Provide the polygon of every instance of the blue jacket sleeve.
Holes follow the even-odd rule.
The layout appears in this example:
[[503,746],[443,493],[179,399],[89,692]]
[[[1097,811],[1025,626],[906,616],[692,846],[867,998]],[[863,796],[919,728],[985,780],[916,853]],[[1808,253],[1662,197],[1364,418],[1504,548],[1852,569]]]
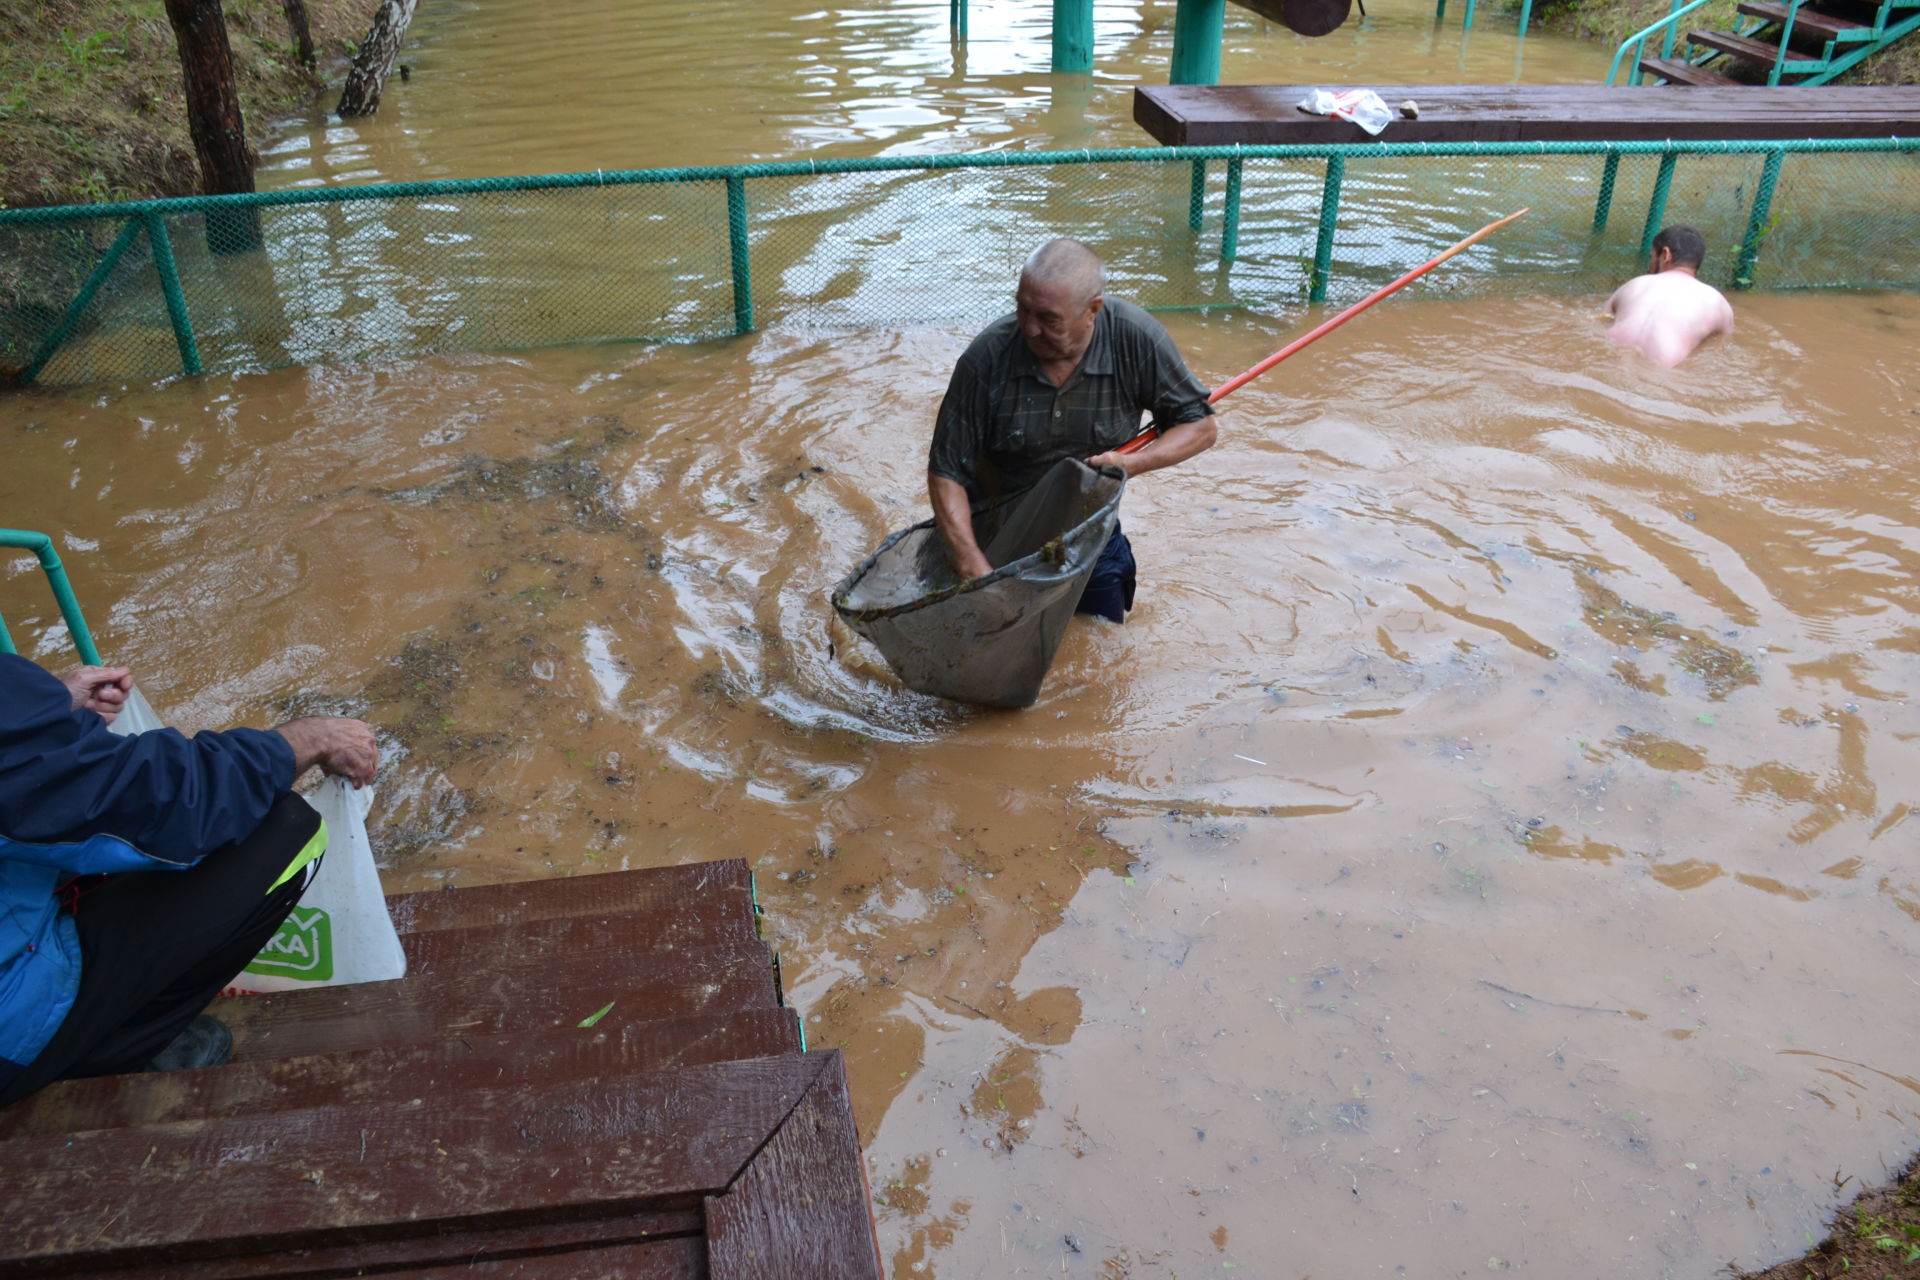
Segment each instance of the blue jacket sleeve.
[[97,713],[71,710],[71,697],[60,681],[23,657],[0,655],[0,836],[30,845],[77,844],[99,834],[117,837],[165,863],[186,864],[253,831],[296,778],[293,748],[276,732],[247,729],[200,733],[190,739],[170,728],[124,738],[112,733]]

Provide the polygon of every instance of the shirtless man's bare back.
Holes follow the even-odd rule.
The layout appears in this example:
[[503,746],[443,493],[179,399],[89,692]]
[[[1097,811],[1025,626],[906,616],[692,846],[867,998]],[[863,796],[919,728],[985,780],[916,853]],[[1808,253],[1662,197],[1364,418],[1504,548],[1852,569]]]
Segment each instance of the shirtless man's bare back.
[[1676,224],[1663,229],[1654,240],[1649,273],[1635,278],[1614,292],[1606,308],[1614,320],[1608,335],[1615,343],[1637,349],[1648,358],[1669,367],[1678,366],[1707,336],[1733,332],[1733,311],[1720,291],[1697,279],[1696,271],[1704,257],[1705,243],[1698,230]]

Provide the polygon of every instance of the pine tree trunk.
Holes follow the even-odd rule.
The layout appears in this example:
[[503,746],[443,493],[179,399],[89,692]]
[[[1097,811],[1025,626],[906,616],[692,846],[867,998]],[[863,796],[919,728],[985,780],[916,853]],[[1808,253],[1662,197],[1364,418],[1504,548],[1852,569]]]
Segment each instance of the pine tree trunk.
[[[187,101],[189,126],[200,168],[203,192],[210,194],[254,191],[254,156],[248,144],[236,84],[233,60],[220,0],[165,0],[166,11],[176,34]],[[257,249],[261,240],[256,210],[245,208],[207,214],[206,229],[209,248],[216,253],[231,253]]]
[[373,114],[377,110],[382,92],[417,4],[417,0],[381,0],[366,38],[354,58],[336,112],[343,117]]
[[282,0],[283,6],[295,44],[297,57],[301,66],[310,71],[316,69],[316,59],[309,22],[304,0]]

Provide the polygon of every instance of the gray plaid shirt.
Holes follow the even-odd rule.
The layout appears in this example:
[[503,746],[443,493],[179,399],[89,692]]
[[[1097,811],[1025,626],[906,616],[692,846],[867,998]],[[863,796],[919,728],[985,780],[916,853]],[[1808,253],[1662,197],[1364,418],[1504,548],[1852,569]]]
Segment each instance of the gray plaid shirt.
[[1207,389],[1190,373],[1166,330],[1144,310],[1120,299],[1108,298],[1096,319],[1093,337],[1078,367],[1062,387],[1047,380],[1011,314],[996,321],[975,338],[956,365],[939,411],[929,457],[929,472],[964,485],[972,502],[989,500],[1030,488],[1061,457],[1086,458],[1119,446],[1140,432],[1143,412],[1162,430],[1211,415]]

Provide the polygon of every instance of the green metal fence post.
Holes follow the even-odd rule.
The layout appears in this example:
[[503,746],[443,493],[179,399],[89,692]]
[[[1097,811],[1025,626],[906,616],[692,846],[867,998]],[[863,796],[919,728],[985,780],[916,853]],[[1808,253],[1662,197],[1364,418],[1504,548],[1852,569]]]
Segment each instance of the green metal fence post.
[[149,209],[144,215],[145,224],[185,374],[196,375],[202,371],[202,365],[167,229],[162,215]]
[[1051,68],[1054,72],[1083,73],[1092,71],[1094,37],[1093,0],[1053,0],[1052,25],[1052,57]]
[[968,0],[950,0],[950,16],[951,34],[961,40],[966,40],[968,36]]
[[1207,162],[1203,159],[1192,161],[1188,223],[1191,231],[1198,232],[1202,229],[1206,194]]
[[1325,300],[1329,278],[1333,245],[1345,168],[1345,155],[1337,154],[1328,158],[1324,182],[1313,270],[1310,282],[1309,302],[1319,303]]
[[1228,164],[1225,207],[1221,251],[1222,260],[1229,263],[1236,260],[1241,207],[1243,159],[1237,155],[1229,159]]
[[42,342],[18,377],[21,385],[29,384],[36,379],[40,371],[71,335],[88,308],[97,292],[131,246],[141,227],[140,219],[128,218],[118,236],[84,284],[58,323]]
[[751,288],[750,248],[748,233],[747,207],[744,176],[734,172],[726,178],[726,188],[730,257],[736,334],[752,333],[754,327],[754,313]]
[[1678,157],[1676,152],[1666,151],[1662,156],[1649,208],[1640,248],[1641,256],[1651,253],[1653,240],[1661,228],[1672,180]]
[[1169,83],[1176,85],[1211,85],[1219,82],[1226,0],[1178,0]]
[[1620,152],[1609,150],[1604,163],[1591,231],[1596,238],[1604,232],[1610,215],[1610,208],[1615,190],[1620,160]]
[[[76,649],[83,663],[101,666],[101,659],[50,537],[46,533],[24,530],[0,529],[0,546],[34,551],[46,576]],[[9,653],[18,652],[0,620],[0,650]]]
[[1784,153],[1777,149],[1767,153],[1745,235],[1742,241],[1732,284],[1735,289],[1744,290],[1751,287],[1761,239],[1766,235],[1770,206],[1782,165]]

